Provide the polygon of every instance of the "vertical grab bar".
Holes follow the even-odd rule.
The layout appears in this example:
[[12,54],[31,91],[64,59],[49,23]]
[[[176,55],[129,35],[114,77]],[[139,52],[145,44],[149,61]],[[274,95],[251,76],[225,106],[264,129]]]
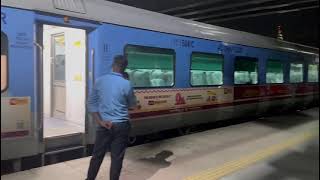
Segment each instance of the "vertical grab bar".
[[[38,55],[39,60],[38,64],[40,68],[38,70],[39,72],[37,82],[38,80],[38,85],[42,86],[39,89],[38,95],[41,99],[39,103],[39,98],[37,98],[37,96],[34,97],[38,99],[35,100],[37,103],[38,101],[39,111],[36,116],[40,116],[35,118],[39,120],[39,121],[37,129],[39,132],[39,136],[40,142],[43,142],[44,140],[43,136],[44,138],[43,132],[44,134],[43,120],[44,120],[43,115],[43,92],[42,88],[43,84],[43,46],[40,44],[36,42],[33,42],[34,46],[35,46],[40,50]],[[38,86],[37,85],[37,83],[35,83],[35,86]],[[34,88],[36,89],[38,87],[36,87]],[[37,75],[36,76],[37,78]]]
[[92,88],[94,86],[95,82],[95,61],[94,57],[95,53],[94,49],[91,49],[90,53],[91,57],[92,65],[91,70],[91,74]]

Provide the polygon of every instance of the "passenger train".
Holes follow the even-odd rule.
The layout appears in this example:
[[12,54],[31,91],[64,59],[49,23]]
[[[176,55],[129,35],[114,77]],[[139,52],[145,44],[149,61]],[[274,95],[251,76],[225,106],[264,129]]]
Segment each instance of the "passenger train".
[[94,143],[96,125],[86,111],[86,99],[92,88],[97,77],[110,72],[113,56],[121,54],[129,58],[127,71],[139,103],[139,108],[130,112],[131,120],[133,127],[132,136],[148,134],[168,129],[172,129],[216,121],[236,118],[251,115],[262,115],[276,110],[281,111],[317,106],[319,102],[319,49],[262,36],[174,17],[100,0],[85,1],[81,0],[31,0],[25,1],[1,0],[1,160],[20,159],[24,157],[39,156],[44,159],[46,155],[77,149],[84,149],[89,145]]

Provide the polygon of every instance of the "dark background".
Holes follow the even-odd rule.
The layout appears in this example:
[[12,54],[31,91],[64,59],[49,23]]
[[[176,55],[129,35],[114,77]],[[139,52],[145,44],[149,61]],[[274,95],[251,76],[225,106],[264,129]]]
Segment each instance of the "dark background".
[[319,22],[318,18],[319,2],[318,0],[110,0],[110,1],[149,10],[188,19],[194,20],[206,23],[262,35],[277,38],[277,27],[279,24],[282,28],[282,32],[284,40],[311,46],[318,47],[318,38]]

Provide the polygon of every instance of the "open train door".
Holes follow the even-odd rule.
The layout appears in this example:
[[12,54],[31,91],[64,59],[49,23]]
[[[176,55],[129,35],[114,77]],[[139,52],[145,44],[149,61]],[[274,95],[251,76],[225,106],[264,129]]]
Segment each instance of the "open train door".
[[86,145],[91,144],[95,129],[94,124],[86,112],[86,99],[92,87],[94,75],[93,60],[94,53],[98,45],[96,41],[97,37],[96,31],[98,24],[91,22],[86,22],[79,20],[71,20],[67,22],[61,23],[61,17],[39,15],[37,19],[38,23],[38,42],[42,44],[43,49],[42,54],[42,68],[40,73],[42,78],[40,88],[42,91],[41,99],[43,130],[42,134],[43,148],[43,159],[45,164],[57,162],[58,158],[71,153],[73,158],[78,158],[86,154]]
[[[36,55],[38,50],[39,50],[34,40],[35,38],[35,16],[34,12],[4,7],[2,5],[1,10],[1,160],[17,159],[18,163],[20,158],[30,156],[37,155],[41,152],[40,143],[39,132],[41,128],[39,118],[39,110],[37,94],[38,94],[38,89],[36,88],[37,78],[37,68],[39,64],[36,61]],[[19,171],[19,166],[15,168]]]

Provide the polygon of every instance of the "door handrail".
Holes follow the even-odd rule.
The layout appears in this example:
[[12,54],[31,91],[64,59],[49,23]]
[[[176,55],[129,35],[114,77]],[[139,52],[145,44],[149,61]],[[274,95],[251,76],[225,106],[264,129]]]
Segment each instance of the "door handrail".
[[95,61],[94,57],[95,53],[94,49],[91,49],[90,53],[92,54],[90,54],[91,56],[92,65],[91,72],[92,88],[94,86],[95,82]]

